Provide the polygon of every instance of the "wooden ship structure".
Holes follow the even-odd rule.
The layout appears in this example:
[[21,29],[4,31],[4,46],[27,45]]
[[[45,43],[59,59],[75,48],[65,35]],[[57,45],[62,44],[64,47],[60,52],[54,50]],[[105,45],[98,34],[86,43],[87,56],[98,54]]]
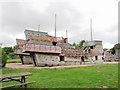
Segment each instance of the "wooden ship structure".
[[77,49],[69,43],[68,42],[68,38],[58,37],[49,35],[47,32],[43,32],[30,30],[26,30],[24,31],[26,39],[27,40],[16,39],[16,40],[18,47],[16,50],[15,54],[19,55],[21,59],[22,64],[34,64],[34,66],[49,66],[66,65],[72,65],[89,64],[94,64],[103,63],[103,52],[102,41],[95,40],[89,41],[87,41],[84,43],[82,48]]

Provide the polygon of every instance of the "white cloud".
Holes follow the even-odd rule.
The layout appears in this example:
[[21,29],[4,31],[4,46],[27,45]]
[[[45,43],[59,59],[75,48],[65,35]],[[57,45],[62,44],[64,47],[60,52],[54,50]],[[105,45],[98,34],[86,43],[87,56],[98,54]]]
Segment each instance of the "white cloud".
[[86,40],[90,40],[90,19],[92,16],[93,24],[93,38],[94,40],[98,39],[103,41],[103,47],[110,48],[112,48],[114,44],[116,44],[118,40],[118,29],[117,31],[118,23],[118,5],[117,5],[119,0],[56,0],[20,0],[16,1],[12,0],[4,0],[2,4],[1,2],[2,15],[1,20],[2,18],[1,27],[0,38],[2,38],[2,42],[4,46],[11,46],[15,45],[15,42],[16,38],[24,39],[25,38],[24,34],[24,30],[27,28],[37,29],[38,24],[40,24],[40,29],[41,31],[45,31],[52,35],[54,35],[54,15],[56,12],[57,16],[57,36],[67,37],[66,36],[66,29],[68,30],[68,34],[69,40],[70,43],[77,42],[84,39]]
[[104,43],[103,41],[103,48],[111,49],[115,44],[108,43]]

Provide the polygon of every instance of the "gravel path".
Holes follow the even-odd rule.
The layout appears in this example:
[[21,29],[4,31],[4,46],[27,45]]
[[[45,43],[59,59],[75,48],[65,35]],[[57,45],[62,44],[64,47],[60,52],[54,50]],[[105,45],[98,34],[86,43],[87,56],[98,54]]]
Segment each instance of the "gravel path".
[[[23,65],[20,63],[7,63],[6,66],[8,68],[35,68],[39,69],[46,68],[59,68],[72,67],[76,67],[87,66],[98,65],[100,64],[93,64],[79,65],[72,65],[64,66],[60,66],[46,67],[34,67],[34,65],[30,64],[32,65]],[[105,62],[102,64],[112,64],[117,63],[119,62]]]

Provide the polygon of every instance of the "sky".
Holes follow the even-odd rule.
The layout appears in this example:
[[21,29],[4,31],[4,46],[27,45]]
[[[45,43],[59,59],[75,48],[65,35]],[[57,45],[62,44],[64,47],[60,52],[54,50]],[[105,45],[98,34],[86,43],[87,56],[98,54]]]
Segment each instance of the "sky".
[[57,37],[66,37],[66,29],[68,32],[68,42],[71,43],[78,43],[82,40],[91,40],[90,29],[90,18],[92,18],[92,26],[93,40],[101,40],[103,44],[103,48],[112,48],[117,42],[118,44],[118,1],[120,0],[0,0],[0,28],[0,43],[2,43],[2,47],[7,47],[16,45],[16,38],[21,39],[25,39],[24,29],[31,29],[36,31],[38,30],[38,26],[40,23],[40,31],[47,32],[51,35],[54,36],[55,32],[54,30],[55,26],[55,12],[56,14],[56,24],[57,34],[56,32]]

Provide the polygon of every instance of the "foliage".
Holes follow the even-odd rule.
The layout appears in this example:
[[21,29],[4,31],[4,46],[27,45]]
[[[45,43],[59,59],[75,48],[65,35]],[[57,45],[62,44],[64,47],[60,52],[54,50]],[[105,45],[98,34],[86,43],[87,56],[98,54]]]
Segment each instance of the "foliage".
[[74,45],[77,50],[79,47],[77,43],[73,43],[73,47]]
[[105,48],[103,50],[105,51],[109,49]]
[[[29,72],[33,74],[31,76],[27,76],[30,78],[26,79],[26,82],[36,81],[36,83],[28,85],[27,87],[30,88],[96,88],[106,86],[109,88],[118,88],[118,64],[104,64],[102,65],[98,65],[82,67],[78,67],[64,68],[44,69],[32,68],[19,69],[15,68],[3,68],[2,73],[5,74],[20,73],[25,72]],[[8,82],[2,83],[3,86],[15,84],[19,84],[19,82],[14,81],[12,82]]]
[[120,43],[116,44],[115,44],[113,48],[116,49],[120,49]]
[[12,59],[14,55],[14,51],[17,49],[18,45],[16,45],[12,48],[13,47],[6,47],[2,48],[4,53],[5,51],[7,55],[5,56],[9,59]]
[[3,48],[2,50],[2,67],[5,67],[7,60],[7,55],[5,51],[4,50]]
[[18,47],[18,45],[16,45],[13,47],[13,51],[15,51]]
[[114,53],[115,55],[115,50],[118,49],[120,49],[120,43],[116,44],[115,44],[113,48],[110,49],[113,55]]
[[77,45],[74,47],[77,49],[79,49],[79,46]]
[[79,43],[79,46],[82,47],[83,47],[83,43],[85,43],[85,40],[81,40]]
[[10,63],[10,62],[13,63],[18,63],[19,62],[20,64],[21,60],[22,59],[8,59],[7,62]]
[[0,46],[0,69],[2,66],[2,48]]
[[76,46],[76,43],[73,43],[73,46]]
[[73,45],[73,47],[74,45],[76,49],[78,49],[82,47],[83,47],[83,43],[85,43],[85,40],[81,40],[78,44],[74,42]]
[[5,51],[7,55],[11,52],[13,52],[13,51],[12,47],[5,47],[4,46],[3,51]]
[[112,54],[115,54],[115,48],[114,47],[110,49]]
[[14,53],[12,52],[8,54],[9,58],[11,58],[11,60],[14,55]]

